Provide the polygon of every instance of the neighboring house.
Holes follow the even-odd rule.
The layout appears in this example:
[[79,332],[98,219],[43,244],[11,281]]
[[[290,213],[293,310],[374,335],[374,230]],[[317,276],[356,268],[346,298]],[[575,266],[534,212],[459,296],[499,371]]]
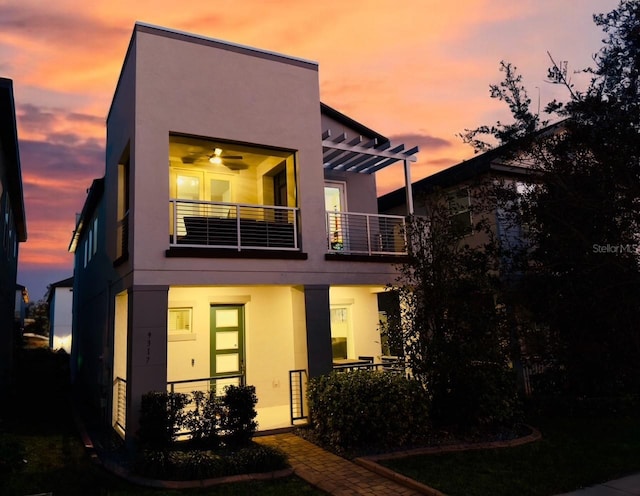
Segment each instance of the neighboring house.
[[[520,245],[524,239],[522,227],[513,221],[513,217],[505,213],[505,203],[501,206],[484,197],[492,187],[511,188],[514,193],[512,201],[517,201],[517,197],[535,182],[536,173],[528,164],[511,157],[515,145],[503,145],[436,173],[412,184],[412,196],[416,215],[425,214],[429,199],[435,196],[445,202],[450,214],[451,222],[457,232],[461,232],[465,243],[472,246],[486,242],[487,232],[475,229],[481,217],[488,220],[488,226],[500,242],[510,246]],[[399,215],[407,214],[406,190],[398,189],[379,198],[378,205],[380,212]],[[555,127],[551,126],[539,132],[552,131]]]
[[52,350],[63,350],[68,353],[71,353],[72,339],[72,316],[73,294],[73,284],[74,278],[72,277],[53,283],[49,287],[48,294],[49,324],[49,345]]
[[365,356],[381,362],[378,298],[395,278],[394,264],[405,257],[404,217],[378,214],[375,172],[401,160],[407,178],[418,147],[409,150],[320,102],[317,63],[257,49],[138,23],[134,30],[108,116],[105,177],[93,182],[69,248],[75,253],[72,370],[74,380],[92,405],[104,408],[102,416],[130,441],[136,436],[142,395],[153,390],[189,391],[243,383],[256,386],[259,429],[264,430],[292,425],[301,406],[291,384],[307,372],[311,377],[331,371],[334,364],[352,363]]
[[19,330],[15,326],[16,281],[19,243],[26,241],[27,236],[16,119],[12,79],[0,78],[0,384],[8,383],[12,376],[14,351]]

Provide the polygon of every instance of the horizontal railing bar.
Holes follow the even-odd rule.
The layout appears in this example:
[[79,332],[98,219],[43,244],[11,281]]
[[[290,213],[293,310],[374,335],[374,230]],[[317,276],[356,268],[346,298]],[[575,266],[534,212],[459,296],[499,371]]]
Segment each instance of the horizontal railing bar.
[[243,377],[243,374],[233,374],[229,375],[223,375],[211,377],[202,378],[194,379],[189,379],[174,381],[167,381],[167,385],[176,384],[181,384],[193,382],[201,382],[205,381],[220,380],[238,378]]
[[273,205],[250,204],[240,203],[218,202],[199,200],[178,199],[170,199],[170,203],[186,203],[198,205],[209,205],[229,207],[252,208],[262,208],[270,210],[278,210],[297,211],[298,207],[277,206]]
[[394,219],[401,220],[404,224],[405,216],[386,214],[379,214],[367,213],[353,212],[331,211],[326,211],[327,214],[338,216],[351,217],[368,217],[375,218]]

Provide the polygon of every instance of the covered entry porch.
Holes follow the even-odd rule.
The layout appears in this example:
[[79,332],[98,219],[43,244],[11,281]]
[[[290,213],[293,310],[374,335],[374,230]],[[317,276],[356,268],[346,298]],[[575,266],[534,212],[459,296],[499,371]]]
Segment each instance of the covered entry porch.
[[[123,435],[137,431],[141,396],[150,390],[161,390],[188,393],[197,390],[215,389],[220,395],[228,384],[247,384],[256,388],[259,431],[291,426],[292,393],[290,379],[292,370],[308,370],[311,376],[331,371],[336,361],[370,357],[373,362],[380,363],[382,354],[379,330],[378,295],[385,288],[378,286],[320,286],[257,285],[252,286],[172,286],[164,290],[151,291],[153,297],[137,288],[117,296],[115,302],[114,357],[112,399],[112,425]],[[140,319],[157,321],[159,327],[131,325]]]

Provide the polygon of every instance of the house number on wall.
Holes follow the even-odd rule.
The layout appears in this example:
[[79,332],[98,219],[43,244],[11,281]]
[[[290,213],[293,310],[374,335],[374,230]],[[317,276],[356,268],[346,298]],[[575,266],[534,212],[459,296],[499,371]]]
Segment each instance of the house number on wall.
[[148,332],[147,343],[146,364],[149,364],[151,355],[151,332]]

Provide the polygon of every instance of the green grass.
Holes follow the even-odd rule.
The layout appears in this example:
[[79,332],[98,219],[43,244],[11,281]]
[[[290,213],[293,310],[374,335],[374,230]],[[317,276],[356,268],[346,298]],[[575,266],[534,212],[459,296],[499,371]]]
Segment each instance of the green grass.
[[185,495],[242,496],[249,494],[259,496],[311,496],[325,494],[295,476],[271,481],[261,481],[226,484],[205,489],[183,490],[165,490],[136,486],[118,477],[91,461],[83,446],[71,416],[64,357],[51,356],[43,350],[30,350],[23,353],[20,363],[19,382],[14,390],[2,394],[0,416],[0,438],[18,441],[25,450],[24,456],[26,461],[19,470],[13,473],[0,475],[0,495],[26,495],[50,492],[57,496],[169,496]]
[[540,441],[521,447],[437,455],[420,456],[384,461],[383,465],[437,489],[451,496],[481,496],[489,494],[493,496],[547,496],[570,491],[640,471],[640,414],[630,415],[569,416],[537,421],[544,438]]

